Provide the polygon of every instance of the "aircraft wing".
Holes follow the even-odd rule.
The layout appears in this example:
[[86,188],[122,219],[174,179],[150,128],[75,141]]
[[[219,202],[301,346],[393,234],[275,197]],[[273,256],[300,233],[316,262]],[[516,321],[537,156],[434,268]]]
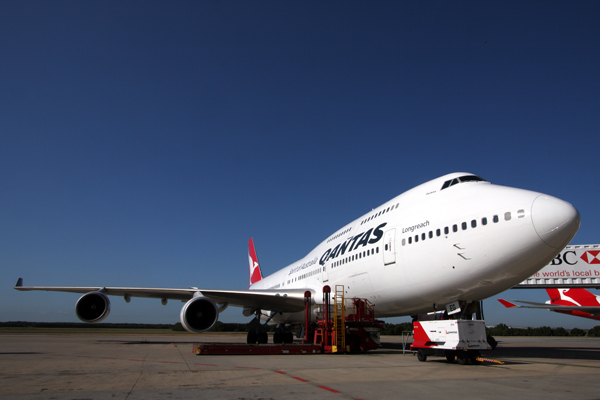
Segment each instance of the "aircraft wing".
[[[543,303],[538,303],[522,301],[515,301],[517,300],[510,301],[499,299],[497,300],[506,307],[509,308],[517,307],[518,308],[531,308],[544,309],[552,311],[578,311],[587,313],[591,314],[595,316],[600,316],[600,306],[571,306],[555,305]],[[514,304],[516,303],[524,304],[525,305]]]
[[[126,298],[136,297],[166,299],[185,301],[189,300],[197,294],[210,298],[216,303],[222,304],[226,303],[231,306],[245,307],[282,312],[298,312],[304,310],[304,294],[307,289],[265,290],[213,290],[194,288],[181,289],[165,288],[110,287],[67,287],[45,286],[23,286],[23,281],[20,277],[14,289],[22,291],[49,291],[79,293],[86,293],[99,291],[107,295],[122,296]],[[315,293],[311,289],[311,301],[314,305]]]

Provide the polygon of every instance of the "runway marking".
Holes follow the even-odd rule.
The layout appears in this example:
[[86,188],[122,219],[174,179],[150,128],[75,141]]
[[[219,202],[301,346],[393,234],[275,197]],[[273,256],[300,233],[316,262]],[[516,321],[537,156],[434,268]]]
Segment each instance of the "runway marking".
[[[235,368],[242,369],[261,370],[265,370],[274,372],[283,375],[289,375],[288,373],[283,371],[277,370],[271,370],[258,367],[238,366],[233,367]],[[119,360],[119,358],[113,357],[97,357],[86,355],[79,355],[76,357],[85,358],[91,358],[104,359]],[[328,391],[332,393],[341,393],[341,392],[332,388],[325,386],[319,385],[315,385],[315,387]],[[291,378],[299,381],[305,383],[312,383],[308,380],[300,377],[290,376]],[[181,364],[181,362],[165,361],[161,361],[153,360],[153,362],[168,364]],[[195,363],[192,365],[204,366],[219,367],[219,365],[215,364]],[[149,360],[141,359],[120,359],[123,360],[138,362],[146,362]],[[52,356],[66,356],[61,354],[49,354]]]
[[[316,387],[321,389],[326,390],[333,393],[341,393],[341,392],[331,388],[324,386],[317,385]],[[306,383],[310,383],[310,381],[299,377],[296,377],[292,376],[292,378],[300,381]],[[277,370],[273,370],[273,372],[285,375],[289,375],[286,372]],[[259,369],[261,368],[256,368]]]
[[341,393],[341,392],[334,389],[323,386],[316,386],[319,388],[329,391],[333,393]]

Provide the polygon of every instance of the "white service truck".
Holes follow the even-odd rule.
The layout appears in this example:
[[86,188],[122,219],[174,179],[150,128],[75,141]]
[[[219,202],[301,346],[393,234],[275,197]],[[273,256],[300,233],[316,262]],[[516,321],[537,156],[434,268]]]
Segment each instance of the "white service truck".
[[461,365],[468,364],[469,360],[473,364],[479,364],[480,350],[488,350],[492,348],[488,343],[484,320],[434,320],[432,321],[417,321],[413,322],[413,342],[411,346],[411,350],[416,351],[418,360],[424,362],[428,356],[438,356],[445,357],[449,362],[453,362],[456,358]]

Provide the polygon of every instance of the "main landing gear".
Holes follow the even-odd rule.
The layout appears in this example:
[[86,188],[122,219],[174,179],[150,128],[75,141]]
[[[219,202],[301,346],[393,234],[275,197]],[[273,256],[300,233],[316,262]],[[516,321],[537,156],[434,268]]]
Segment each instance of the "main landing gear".
[[[268,318],[264,325],[260,323],[261,310],[256,310],[256,316],[248,325],[247,344],[264,344],[268,343],[268,333],[266,329],[267,324],[275,314]],[[293,343],[293,333],[286,328],[285,324],[279,324],[276,329],[273,335],[273,343],[277,344],[288,343]]]
[[268,333],[260,322],[261,311],[257,309],[256,316],[248,325],[247,344],[266,344],[268,341]]

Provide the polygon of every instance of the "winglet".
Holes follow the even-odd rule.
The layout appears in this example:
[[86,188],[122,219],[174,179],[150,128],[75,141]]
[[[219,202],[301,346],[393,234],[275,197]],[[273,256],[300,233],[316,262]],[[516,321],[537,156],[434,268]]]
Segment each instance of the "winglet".
[[259,281],[263,278],[258,261],[255,250],[254,245],[252,237],[249,241],[248,255],[249,267],[249,281],[250,285],[251,285]]
[[506,300],[500,299],[497,300],[507,308],[518,307],[517,305]]
[[22,287],[23,285],[23,278],[19,277],[21,278],[18,278],[18,280],[15,286],[16,287]]

